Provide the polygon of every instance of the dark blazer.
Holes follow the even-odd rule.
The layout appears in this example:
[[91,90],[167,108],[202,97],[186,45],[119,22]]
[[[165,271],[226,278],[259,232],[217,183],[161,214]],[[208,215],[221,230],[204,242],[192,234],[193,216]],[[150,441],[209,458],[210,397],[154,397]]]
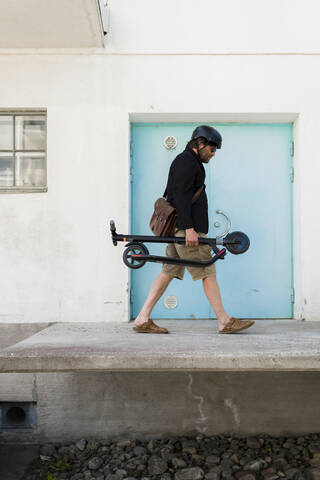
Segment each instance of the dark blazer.
[[[209,224],[208,223],[208,205],[204,182],[205,180],[205,169],[198,155],[191,149],[188,148],[176,157],[171,164],[168,177],[167,190],[167,199],[177,210],[178,217],[177,220],[177,227],[180,229],[187,229],[193,227],[196,232],[208,233]],[[196,190],[203,184],[204,188],[196,202],[192,205],[192,198]]]

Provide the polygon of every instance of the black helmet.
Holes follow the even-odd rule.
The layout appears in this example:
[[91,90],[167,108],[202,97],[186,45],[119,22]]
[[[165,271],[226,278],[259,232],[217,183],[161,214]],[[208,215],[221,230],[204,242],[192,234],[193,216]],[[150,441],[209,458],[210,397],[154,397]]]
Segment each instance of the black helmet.
[[216,145],[219,150],[221,147],[222,142],[222,138],[220,134],[217,130],[212,127],[206,125],[202,125],[197,127],[196,128],[192,134],[191,140],[194,140],[200,137],[204,137],[207,141]]

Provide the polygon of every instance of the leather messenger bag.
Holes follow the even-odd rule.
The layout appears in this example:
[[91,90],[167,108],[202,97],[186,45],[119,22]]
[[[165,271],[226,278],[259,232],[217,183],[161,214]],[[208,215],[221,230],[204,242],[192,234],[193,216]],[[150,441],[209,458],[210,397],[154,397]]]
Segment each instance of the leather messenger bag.
[[[154,211],[151,218],[149,225],[154,235],[162,237],[173,237],[175,232],[177,220],[177,212],[176,208],[171,205],[165,198],[167,193],[167,187],[162,197],[157,199],[154,205]],[[203,184],[195,193],[192,199],[193,204],[199,197],[204,187]]]

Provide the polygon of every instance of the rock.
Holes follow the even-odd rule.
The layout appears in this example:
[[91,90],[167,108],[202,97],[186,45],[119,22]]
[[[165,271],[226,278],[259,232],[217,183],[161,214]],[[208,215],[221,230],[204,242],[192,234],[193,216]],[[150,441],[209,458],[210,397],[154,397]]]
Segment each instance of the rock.
[[75,445],[81,452],[85,450],[87,443],[88,442],[84,439],[82,439],[78,441]]
[[67,455],[68,457],[69,453],[69,447],[65,446],[63,446],[58,449],[58,453],[62,456]]
[[288,464],[285,458],[281,457],[278,457],[273,460],[273,464],[277,470],[284,471],[287,467],[288,469]]
[[238,465],[239,465],[239,458],[237,454],[235,452],[230,458],[232,461]]
[[119,469],[115,471],[116,475],[118,475],[122,477],[126,477],[127,475],[127,471],[122,469]]
[[226,471],[231,469],[233,464],[231,459],[229,458],[225,459],[223,459],[220,464],[220,465],[222,469],[222,471],[226,472]]
[[145,448],[141,446],[136,446],[133,451],[134,455],[139,456],[145,455],[147,452],[146,448]]
[[240,471],[235,473],[235,476],[237,480],[255,480],[256,478],[254,474],[255,473],[250,473],[247,471]]
[[228,468],[223,468],[221,472],[222,477],[227,480],[233,480],[233,478],[234,478],[232,469]]
[[101,457],[96,456],[92,458],[91,458],[88,463],[88,466],[90,470],[96,470],[102,465],[103,461]]
[[141,472],[140,473],[144,471],[146,468],[144,464],[139,464],[141,465],[137,465],[137,472]]
[[162,474],[160,478],[160,480],[171,480],[172,478],[170,473],[166,472],[167,473]]
[[152,439],[148,442],[147,447],[150,452],[152,452],[156,449],[157,445],[157,442],[153,439]]
[[296,442],[298,445],[302,445],[305,444],[306,440],[304,437],[299,437]]
[[56,452],[54,445],[50,444],[45,444],[40,447],[40,455],[44,456],[49,457],[53,456]]
[[311,469],[307,469],[306,473],[308,480],[320,480],[320,469],[316,468],[309,468]]
[[215,465],[220,463],[220,457],[216,455],[210,455],[205,458],[205,463],[209,465]]
[[283,444],[283,448],[289,449],[293,447],[293,443],[289,441],[287,441]]
[[51,460],[51,456],[47,456],[43,455],[40,454],[40,459],[42,462],[46,462]]
[[205,479],[208,480],[219,480],[220,478],[220,473],[221,472],[212,471],[208,472],[205,476]]
[[242,470],[242,467],[241,466],[237,464],[233,464],[232,467],[231,467],[233,471],[238,471]]
[[171,461],[174,456],[174,454],[170,452],[166,451],[161,451],[161,458],[168,463],[168,462],[172,462]]
[[249,437],[246,443],[248,448],[257,449],[261,448],[261,447],[260,443],[258,439],[254,437]]
[[292,480],[295,479],[296,476],[299,471],[297,468],[292,468],[288,467],[290,468],[285,469],[284,474],[285,472],[286,477],[288,480]]
[[312,454],[316,453],[320,451],[320,444],[318,443],[311,443],[313,444],[308,445],[308,449],[311,454]]
[[180,470],[175,473],[175,480],[200,480],[202,479],[204,475],[204,471],[199,467],[190,467],[192,468],[188,468]]
[[178,469],[179,468],[183,468],[187,466],[186,462],[182,459],[177,457],[173,457],[175,458],[172,458],[171,462],[174,468]]
[[306,478],[307,478],[305,474],[300,471],[299,471],[296,477],[296,480],[306,480]]
[[271,467],[268,468],[262,471],[262,475],[265,480],[275,480],[279,477],[278,476],[276,472],[275,468]]
[[151,456],[148,462],[148,470],[151,475],[156,475],[163,474],[168,468],[167,462],[158,456],[156,455],[152,455],[154,456]]
[[69,458],[75,461],[78,460],[79,456],[80,456],[80,452],[76,447],[75,445],[71,445],[69,448]]
[[74,475],[69,479],[72,480],[81,480],[83,479],[83,475],[82,473],[78,473]]
[[182,444],[182,450],[184,453],[195,454],[197,453],[198,449],[198,445],[196,442],[192,441],[184,441]]
[[126,440],[120,440],[117,442],[117,446],[121,448],[130,447],[132,443],[132,441],[128,439],[124,439]]
[[261,470],[262,470],[262,468],[266,466],[266,462],[263,461],[265,460],[259,459],[255,459],[257,460],[253,460],[246,464],[243,468],[244,470],[248,470],[252,472],[257,472]]
[[203,465],[203,464],[205,461],[204,457],[201,455],[197,454],[193,454],[192,457],[192,463],[197,465],[198,466]]

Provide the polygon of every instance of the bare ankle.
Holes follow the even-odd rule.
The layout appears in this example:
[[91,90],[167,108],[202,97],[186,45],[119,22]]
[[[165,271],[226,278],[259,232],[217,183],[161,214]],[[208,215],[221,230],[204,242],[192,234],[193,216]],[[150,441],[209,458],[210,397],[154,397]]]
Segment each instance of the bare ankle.
[[134,321],[135,325],[142,325],[142,324],[147,322],[148,320],[148,318],[139,315]]
[[218,322],[220,326],[224,326],[225,325],[229,322],[230,318],[228,315],[222,315],[224,316],[220,316],[216,319],[218,319]]

